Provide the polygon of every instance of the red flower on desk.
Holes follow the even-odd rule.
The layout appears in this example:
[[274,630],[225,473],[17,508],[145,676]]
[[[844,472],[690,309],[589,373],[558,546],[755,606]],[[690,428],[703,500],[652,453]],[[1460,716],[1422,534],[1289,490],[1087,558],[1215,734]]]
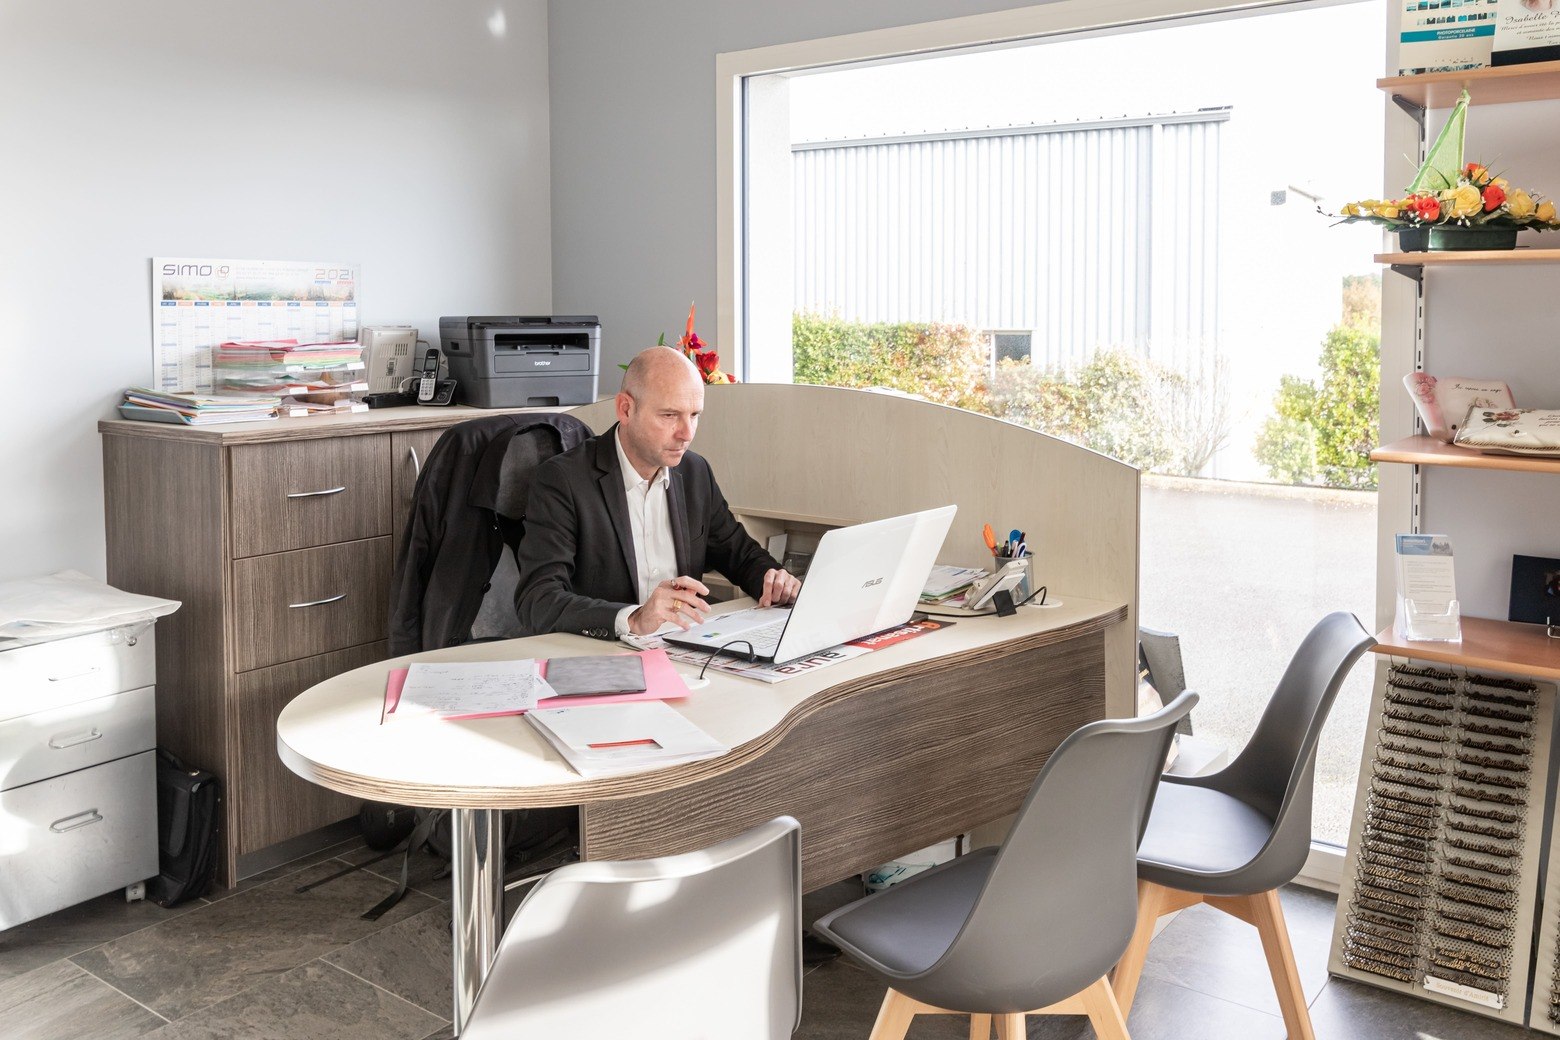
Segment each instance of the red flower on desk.
[[[695,306],[691,302],[683,336],[679,340],[680,349],[697,366],[705,384],[724,384],[737,382],[735,377],[720,370],[718,353],[712,348],[707,347],[694,331],[695,315]],[[664,334],[659,342],[664,346]]]

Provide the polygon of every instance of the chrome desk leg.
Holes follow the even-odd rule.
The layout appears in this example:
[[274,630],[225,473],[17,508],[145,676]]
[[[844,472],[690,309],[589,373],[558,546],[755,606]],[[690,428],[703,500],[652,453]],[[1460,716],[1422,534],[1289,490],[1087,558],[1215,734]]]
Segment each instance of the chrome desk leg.
[[492,966],[503,922],[503,858],[500,813],[494,810],[454,809],[451,813],[453,956],[453,1028],[456,1036],[462,1032],[482,984]]

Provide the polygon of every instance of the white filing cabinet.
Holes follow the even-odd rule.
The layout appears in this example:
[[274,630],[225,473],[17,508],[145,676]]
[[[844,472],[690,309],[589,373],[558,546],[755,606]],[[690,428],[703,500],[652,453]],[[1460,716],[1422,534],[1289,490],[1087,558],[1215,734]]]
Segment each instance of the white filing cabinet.
[[0,651],[0,930],[157,875],[159,869],[155,775],[154,638],[151,624],[143,623]]

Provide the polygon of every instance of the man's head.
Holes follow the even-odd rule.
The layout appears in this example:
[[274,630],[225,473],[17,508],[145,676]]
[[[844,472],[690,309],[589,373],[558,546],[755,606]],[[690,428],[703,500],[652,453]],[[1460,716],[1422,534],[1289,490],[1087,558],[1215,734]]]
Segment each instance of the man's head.
[[657,346],[644,350],[631,361],[616,399],[616,416],[625,453],[640,475],[647,477],[660,467],[672,468],[679,464],[694,436],[704,401],[704,383],[697,369],[682,353],[669,347]]

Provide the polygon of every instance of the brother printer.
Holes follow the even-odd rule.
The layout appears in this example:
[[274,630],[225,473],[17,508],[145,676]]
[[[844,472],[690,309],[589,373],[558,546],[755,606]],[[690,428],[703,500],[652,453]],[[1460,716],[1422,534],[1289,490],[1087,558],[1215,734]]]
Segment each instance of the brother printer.
[[482,407],[568,406],[593,403],[597,398],[600,346],[600,325],[597,316],[475,316],[471,317],[440,317],[440,334],[451,378],[457,381],[461,403]]

